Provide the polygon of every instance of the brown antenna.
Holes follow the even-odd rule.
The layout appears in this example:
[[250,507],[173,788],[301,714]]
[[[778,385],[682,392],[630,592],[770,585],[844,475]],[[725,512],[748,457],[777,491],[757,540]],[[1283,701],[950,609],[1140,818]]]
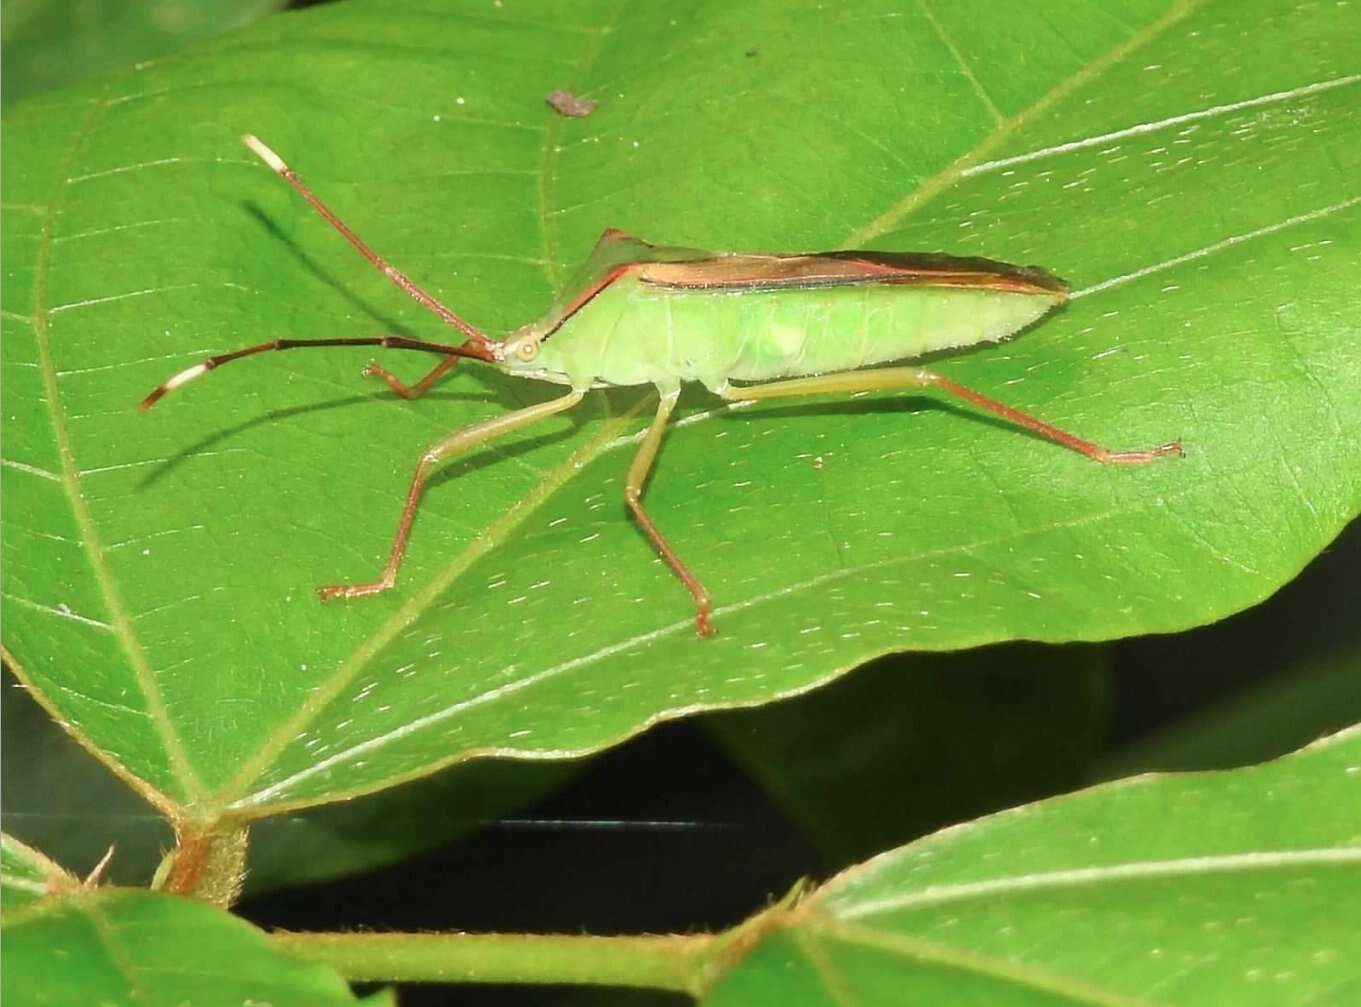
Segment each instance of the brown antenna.
[[[432,373],[432,377],[444,372],[460,356],[491,362],[496,361],[492,351],[482,344],[445,345],[395,336],[355,337],[323,339],[280,339],[209,357],[173,376],[158,386],[140,402],[139,410],[144,412],[149,409],[168,393],[226,363],[263,352],[303,348],[343,346],[376,346],[385,348],[421,351],[443,355],[446,359]],[[422,382],[415,394],[409,394],[381,369],[371,364],[366,373],[372,373],[385,378],[399,393],[409,398],[417,396],[428,382]]]
[[245,145],[291,185],[305,199],[370,262],[398,286],[427,308],[458,329],[471,339],[483,343],[491,342],[483,333],[422,289],[403,273],[376,253],[360,238],[304,184],[296,173],[271,149],[252,134],[244,134],[241,138]]

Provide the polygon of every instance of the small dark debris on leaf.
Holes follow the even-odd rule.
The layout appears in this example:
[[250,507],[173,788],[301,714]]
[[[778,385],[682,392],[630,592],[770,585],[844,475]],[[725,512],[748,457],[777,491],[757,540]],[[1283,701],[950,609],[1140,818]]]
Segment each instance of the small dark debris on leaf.
[[564,116],[579,118],[588,116],[594,111],[598,104],[596,100],[577,97],[565,89],[557,89],[546,96],[546,101],[551,107]]
[[745,50],[745,56],[749,58],[758,56],[758,49],[753,47]]

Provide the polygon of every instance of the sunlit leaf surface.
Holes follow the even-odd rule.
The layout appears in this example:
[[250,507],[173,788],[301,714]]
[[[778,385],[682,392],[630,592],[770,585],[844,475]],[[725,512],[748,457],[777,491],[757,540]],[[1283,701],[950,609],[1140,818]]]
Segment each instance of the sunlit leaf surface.
[[[1340,5],[1147,0],[1025,5],[858,3],[541,4],[427,3],[414,10],[361,0],[274,17],[213,47],[19,105],[8,119],[5,181],[5,635],[22,674],[53,712],[162,807],[208,804],[251,816],[376,788],[482,752],[545,757],[597,750],[663,717],[798,692],[891,649],[955,649],[1003,639],[1095,639],[1202,624],[1267,596],[1329,542],[1361,504],[1361,355],[1356,306],[1361,253],[1361,7]],[[235,138],[247,129],[267,139],[369,240],[477,323],[499,333],[537,315],[606,225],[697,247],[791,250],[850,246],[944,250],[1047,265],[1074,284],[1073,303],[1013,343],[941,362],[943,372],[1117,448],[1184,438],[1188,457],[1140,469],[1106,468],[960,408],[897,395],[724,410],[698,392],[666,443],[647,498],[653,515],[716,598],[717,638],[696,639],[689,600],[625,513],[621,486],[651,393],[594,394],[577,412],[450,466],[428,491],[398,588],[379,598],[321,606],[312,589],[378,573],[416,457],[443,432],[553,392],[471,367],[414,404],[359,376],[364,351],[280,354],[227,367],[140,417],[134,405],[152,386],[206,354],[277,337],[449,333],[366,265]],[[562,118],[543,99],[560,86],[600,104],[587,119]],[[428,360],[387,361],[410,377]]]

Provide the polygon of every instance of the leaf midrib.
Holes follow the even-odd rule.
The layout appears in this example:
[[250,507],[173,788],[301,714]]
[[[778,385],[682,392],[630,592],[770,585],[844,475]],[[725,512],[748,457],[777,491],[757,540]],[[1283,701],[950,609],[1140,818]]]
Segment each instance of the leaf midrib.
[[[1030,873],[972,882],[961,882],[925,887],[917,891],[850,905],[839,909],[827,907],[837,919],[855,919],[881,913],[920,908],[930,908],[970,901],[987,901],[1017,893],[1091,887],[1112,882],[1232,873],[1266,872],[1305,866],[1349,866],[1361,863],[1361,845],[1346,845],[1217,854],[1142,861],[1127,861],[1106,865]],[[834,905],[836,897],[834,893],[828,898]]]

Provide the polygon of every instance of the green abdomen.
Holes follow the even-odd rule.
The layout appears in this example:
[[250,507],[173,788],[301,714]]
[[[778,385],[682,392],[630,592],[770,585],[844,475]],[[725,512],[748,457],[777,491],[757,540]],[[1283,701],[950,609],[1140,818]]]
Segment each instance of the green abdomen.
[[714,389],[731,380],[753,381],[847,370],[1006,337],[1039,318],[1062,300],[1058,294],[1027,294],[981,289],[872,284],[802,289],[714,291],[655,287],[627,279],[603,291],[544,342],[540,364],[567,374],[577,386],[598,382],[620,385],[652,383],[668,386],[695,379]]

